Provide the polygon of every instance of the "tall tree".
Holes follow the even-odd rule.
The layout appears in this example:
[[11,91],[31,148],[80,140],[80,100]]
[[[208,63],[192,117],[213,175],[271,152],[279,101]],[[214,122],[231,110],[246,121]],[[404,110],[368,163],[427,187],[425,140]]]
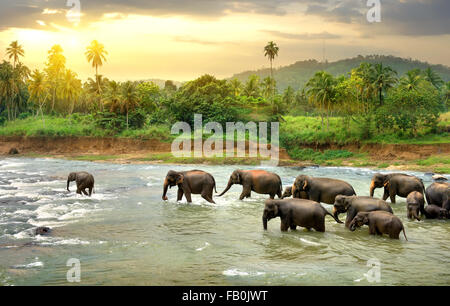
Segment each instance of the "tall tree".
[[404,88],[408,90],[408,91],[413,90],[417,91],[418,87],[423,80],[423,76],[421,74],[419,69],[415,69],[408,71],[405,76],[404,76],[400,79],[400,83]]
[[37,113],[41,112],[41,116],[43,123],[44,128],[45,124],[43,113],[43,108],[46,101],[50,93],[49,90],[50,89],[46,79],[45,74],[36,69],[32,74],[28,89],[30,93],[30,99],[37,100],[38,107],[38,111]]
[[92,63],[92,67],[96,68],[95,69],[95,74],[97,82],[97,85],[99,92],[101,91],[99,82],[98,81],[98,67],[103,65],[103,62],[106,62],[106,56],[108,53],[105,49],[103,44],[99,43],[97,40],[93,40],[89,46],[87,47],[87,51],[85,52],[88,62]]
[[336,82],[332,75],[324,71],[319,71],[307,82],[306,86],[310,101],[311,102],[316,105],[316,107],[322,110],[321,114],[322,120],[322,126],[323,128],[324,112],[327,116],[327,131],[329,128],[329,115],[335,96],[335,88]]
[[396,74],[397,76],[397,72],[392,69],[391,67],[387,66],[383,66],[382,62],[377,64],[375,64],[373,72],[374,72],[374,77],[375,79],[373,84],[376,89],[378,93],[379,103],[380,106],[383,105],[383,92],[385,92],[389,89],[393,87],[397,81]]
[[0,66],[0,98],[1,102],[5,104],[7,110],[8,116],[8,120],[14,119],[14,100],[19,90],[17,82],[15,70],[9,62],[4,61]]
[[437,89],[439,89],[444,83],[440,76],[430,67],[429,67],[423,71],[422,74],[424,80],[428,81]]
[[75,104],[79,97],[81,93],[82,87],[81,80],[77,79],[77,75],[72,70],[68,69],[65,74],[63,80],[60,91],[61,98],[67,102],[67,106],[68,114],[71,115],[75,107]]
[[13,68],[15,68],[17,63],[19,62],[19,56],[24,56],[24,51],[22,46],[20,45],[19,45],[18,41],[13,41],[9,46],[7,49],[6,53],[9,57],[9,59],[13,59]]
[[105,92],[104,101],[105,99],[105,106],[107,106],[110,112],[115,113],[119,113],[121,110],[121,98],[122,100],[121,91],[121,84],[118,82],[114,81],[110,81]]
[[138,104],[139,100],[138,97],[138,93],[136,89],[136,83],[131,81],[126,81],[122,86],[122,97],[123,109],[125,110],[126,114],[126,118],[127,130],[129,126],[129,112],[130,110],[134,110]]
[[[273,78],[273,60],[274,60],[277,55],[278,57],[279,47],[272,41],[271,41],[265,46],[264,51],[265,52],[264,56],[269,58],[270,64],[270,71],[271,75],[270,76],[272,80]],[[273,92],[272,99],[274,95],[274,90]]]
[[56,103],[56,100],[58,96],[58,91],[62,83],[65,71],[66,58],[63,54],[63,48],[59,45],[54,45],[48,52],[48,60],[46,64],[45,72],[46,74],[47,82],[50,88],[51,102],[52,100],[51,107],[51,111],[54,111]]

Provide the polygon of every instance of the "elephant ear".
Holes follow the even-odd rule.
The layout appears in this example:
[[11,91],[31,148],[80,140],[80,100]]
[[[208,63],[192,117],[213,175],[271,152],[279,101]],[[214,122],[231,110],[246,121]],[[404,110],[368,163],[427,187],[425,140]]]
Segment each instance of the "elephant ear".
[[307,180],[306,179],[303,186],[303,190],[306,190],[306,188],[308,184]]
[[181,174],[180,174],[177,179],[176,182],[177,186],[179,184],[182,184],[184,180],[184,176]]
[[274,215],[277,216],[278,215],[278,211],[279,209],[277,204],[273,204],[274,206]]
[[389,186],[389,181],[386,181],[383,186],[386,188],[390,187]]
[[365,214],[363,217],[363,222],[364,224],[368,224],[369,222],[368,218],[368,214]]

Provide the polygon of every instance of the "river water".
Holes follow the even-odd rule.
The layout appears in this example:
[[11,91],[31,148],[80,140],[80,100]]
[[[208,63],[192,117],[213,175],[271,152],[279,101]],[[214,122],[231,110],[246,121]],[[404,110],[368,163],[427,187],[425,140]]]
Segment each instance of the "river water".
[[[261,219],[265,196],[252,193],[252,198],[238,201],[242,186],[235,186],[221,198],[215,197],[216,205],[206,202],[198,195],[193,195],[194,203],[176,202],[176,189],[169,190],[169,202],[161,201],[163,179],[168,170],[187,170],[197,168],[210,172],[215,177],[218,191],[223,190],[232,171],[237,168],[251,168],[234,166],[141,165],[98,163],[50,159],[0,158],[0,285],[71,285],[65,276],[71,267],[66,265],[69,259],[76,258],[81,262],[81,285],[378,285],[450,285],[450,221],[437,220],[407,221],[405,199],[399,198],[393,209],[404,223],[408,239],[392,240],[387,237],[370,236],[366,226],[353,233],[327,215],[325,234],[301,229],[293,232],[281,233],[279,218],[269,221],[267,232],[263,231]],[[283,167],[265,169],[279,173],[284,185],[291,185],[296,175],[304,174],[342,179],[352,184],[358,195],[368,195],[370,180],[374,172],[368,169],[323,167],[306,169]],[[77,195],[74,181],[69,194],[64,188],[69,171],[90,171],[96,179],[95,192],[91,198]],[[370,282],[365,275],[372,268],[366,265],[370,259],[380,262],[380,283]],[[51,236],[34,236],[31,231],[38,226],[48,226],[54,229]],[[431,182],[431,176],[425,173],[411,172],[423,179],[427,187]],[[382,189],[377,189],[375,196],[382,196]],[[323,205],[330,210],[331,206]]]

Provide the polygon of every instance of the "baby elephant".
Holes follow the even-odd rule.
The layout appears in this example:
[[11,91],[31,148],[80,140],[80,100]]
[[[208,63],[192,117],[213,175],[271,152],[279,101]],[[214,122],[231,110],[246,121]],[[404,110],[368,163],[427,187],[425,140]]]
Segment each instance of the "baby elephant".
[[289,186],[285,188],[283,193],[281,199],[288,198],[292,196],[295,197],[293,198],[308,199],[308,195],[306,192],[302,191],[299,192],[299,194],[297,190],[296,193],[294,196],[292,194],[292,186]]
[[265,201],[265,207],[262,219],[264,230],[267,230],[267,224],[268,220],[278,217],[281,219],[281,231],[287,231],[288,229],[295,230],[297,226],[305,227],[309,230],[312,228],[320,232],[325,232],[325,216],[328,215],[332,216],[337,223],[343,223],[338,220],[322,206],[320,203],[309,200],[301,199],[291,199],[275,200],[269,199]]
[[391,213],[384,211],[372,211],[370,212],[359,212],[352,221],[350,225],[350,230],[353,231],[358,227],[365,225],[369,225],[369,234],[373,235],[377,234],[378,235],[388,234],[390,238],[395,239],[399,239],[399,235],[402,230],[404,235],[404,236],[407,241],[405,232],[404,227],[400,219]]
[[[77,193],[80,194],[84,193],[83,194],[91,196],[94,186],[94,177],[90,174],[86,172],[73,172],[69,174],[67,182],[67,191],[69,191],[70,193],[69,186],[70,182],[75,181],[76,181],[77,189]],[[89,189],[89,193],[84,189]]]
[[422,193],[416,191],[412,191],[414,192],[409,193],[406,200],[407,204],[407,217],[410,219],[415,219],[419,221],[420,221],[419,214],[424,214],[424,197]]
[[432,204],[431,205],[427,205],[424,210],[424,215],[429,219],[449,219],[450,217],[450,212],[445,209],[436,205]]

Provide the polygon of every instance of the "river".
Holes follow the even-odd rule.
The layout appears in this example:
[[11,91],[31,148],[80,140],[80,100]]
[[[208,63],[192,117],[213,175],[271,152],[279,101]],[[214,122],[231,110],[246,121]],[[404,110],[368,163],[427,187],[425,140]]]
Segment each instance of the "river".
[[[168,202],[161,201],[163,179],[168,170],[202,169],[214,175],[219,193],[224,188],[232,171],[238,168],[248,169],[262,167],[233,166],[112,164],[37,158],[0,158],[0,285],[295,285],[450,285],[450,220],[407,221],[405,199],[399,197],[392,208],[404,223],[408,239],[392,240],[387,237],[369,236],[367,226],[352,232],[327,215],[325,233],[303,230],[281,233],[279,217],[268,222],[268,232],[263,230],[261,219],[265,196],[252,193],[251,199],[237,200],[243,187],[234,185],[222,198],[215,196],[216,205],[208,203],[198,195],[193,195],[193,203],[176,202],[176,189],[170,189]],[[284,186],[291,185],[296,175],[303,174],[342,179],[352,184],[358,195],[368,195],[373,170],[357,168],[334,167],[304,168],[277,167],[264,169],[276,172],[282,178]],[[90,171],[96,179],[95,192],[91,198],[75,194],[75,181],[71,185],[71,194],[65,190],[67,176],[70,171]],[[67,261],[72,258],[79,259],[81,268],[80,283],[69,283],[66,276],[71,266],[67,266]],[[379,261],[380,282],[371,282],[365,275],[372,268],[367,265],[369,260]],[[34,236],[31,231],[38,226],[52,227],[52,236]],[[431,175],[418,172],[408,172],[422,178],[427,187],[431,182]],[[377,189],[375,196],[382,197],[382,189]],[[331,205],[324,206],[331,211]]]

